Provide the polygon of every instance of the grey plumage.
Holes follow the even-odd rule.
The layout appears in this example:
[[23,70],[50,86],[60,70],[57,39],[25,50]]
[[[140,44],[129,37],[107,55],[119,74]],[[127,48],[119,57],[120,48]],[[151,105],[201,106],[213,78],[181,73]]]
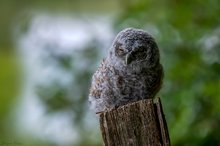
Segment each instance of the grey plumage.
[[159,50],[157,45],[153,37],[143,30],[131,28],[127,28],[119,33],[116,37],[112,45],[109,50],[107,57],[101,63],[98,69],[94,74],[92,80],[92,84],[90,89],[89,100],[92,109],[96,112],[101,112],[107,110],[109,110],[128,103],[137,101],[142,99],[153,98],[160,88],[162,83],[163,73],[163,69],[160,63],[160,59]]

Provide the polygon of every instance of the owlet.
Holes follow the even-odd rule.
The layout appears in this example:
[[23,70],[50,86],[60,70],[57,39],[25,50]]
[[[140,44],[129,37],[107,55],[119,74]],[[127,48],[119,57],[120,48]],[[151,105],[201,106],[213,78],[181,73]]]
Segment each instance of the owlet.
[[158,91],[161,87],[163,76],[163,69],[160,63],[160,59],[159,50],[157,45],[153,37],[146,32],[140,29],[128,28],[119,33],[116,37],[112,45],[109,50],[107,57],[102,61],[99,67],[92,77],[92,82],[90,91],[89,96],[89,102],[91,107],[96,113],[112,109],[133,102],[144,99],[153,98]]

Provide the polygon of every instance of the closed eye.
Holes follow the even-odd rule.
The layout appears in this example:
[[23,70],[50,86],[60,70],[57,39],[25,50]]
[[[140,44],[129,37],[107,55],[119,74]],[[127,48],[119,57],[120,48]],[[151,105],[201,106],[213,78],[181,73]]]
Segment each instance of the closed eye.
[[121,56],[125,54],[124,49],[122,47],[118,47],[117,50],[116,50],[118,55]]
[[120,47],[119,46],[118,51],[119,53],[123,53],[125,51]]
[[136,51],[138,52],[134,52],[134,57],[138,60],[142,60],[146,59],[147,55],[145,51]]
[[147,55],[146,49],[147,50],[144,46],[139,46],[134,53],[135,54],[133,54],[137,61],[138,60],[142,60],[146,59]]
[[138,52],[145,52],[143,51],[147,49],[143,46],[142,46],[138,48]]

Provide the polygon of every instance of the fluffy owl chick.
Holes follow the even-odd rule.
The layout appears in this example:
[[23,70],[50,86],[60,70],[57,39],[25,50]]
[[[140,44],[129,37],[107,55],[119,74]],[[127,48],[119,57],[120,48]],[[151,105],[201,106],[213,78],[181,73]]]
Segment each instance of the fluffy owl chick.
[[89,102],[92,109],[96,112],[100,112],[112,109],[133,102],[137,101],[142,99],[153,98],[160,88],[162,83],[163,73],[163,69],[160,63],[160,59],[159,50],[157,45],[153,37],[143,30],[131,28],[127,28],[119,33],[116,37],[110,49],[106,58],[101,63],[99,67],[92,77],[92,83],[89,96]]

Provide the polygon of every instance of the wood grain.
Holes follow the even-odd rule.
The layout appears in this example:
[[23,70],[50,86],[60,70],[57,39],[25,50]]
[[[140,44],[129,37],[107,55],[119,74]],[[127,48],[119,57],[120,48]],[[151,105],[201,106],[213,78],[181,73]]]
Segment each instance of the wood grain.
[[137,102],[131,103],[109,111],[100,113],[99,114],[100,127],[103,139],[104,145],[107,146],[170,146],[170,142],[169,135],[164,114],[163,115],[162,104],[159,98],[154,104],[153,99],[144,99],[146,100],[141,100]]

